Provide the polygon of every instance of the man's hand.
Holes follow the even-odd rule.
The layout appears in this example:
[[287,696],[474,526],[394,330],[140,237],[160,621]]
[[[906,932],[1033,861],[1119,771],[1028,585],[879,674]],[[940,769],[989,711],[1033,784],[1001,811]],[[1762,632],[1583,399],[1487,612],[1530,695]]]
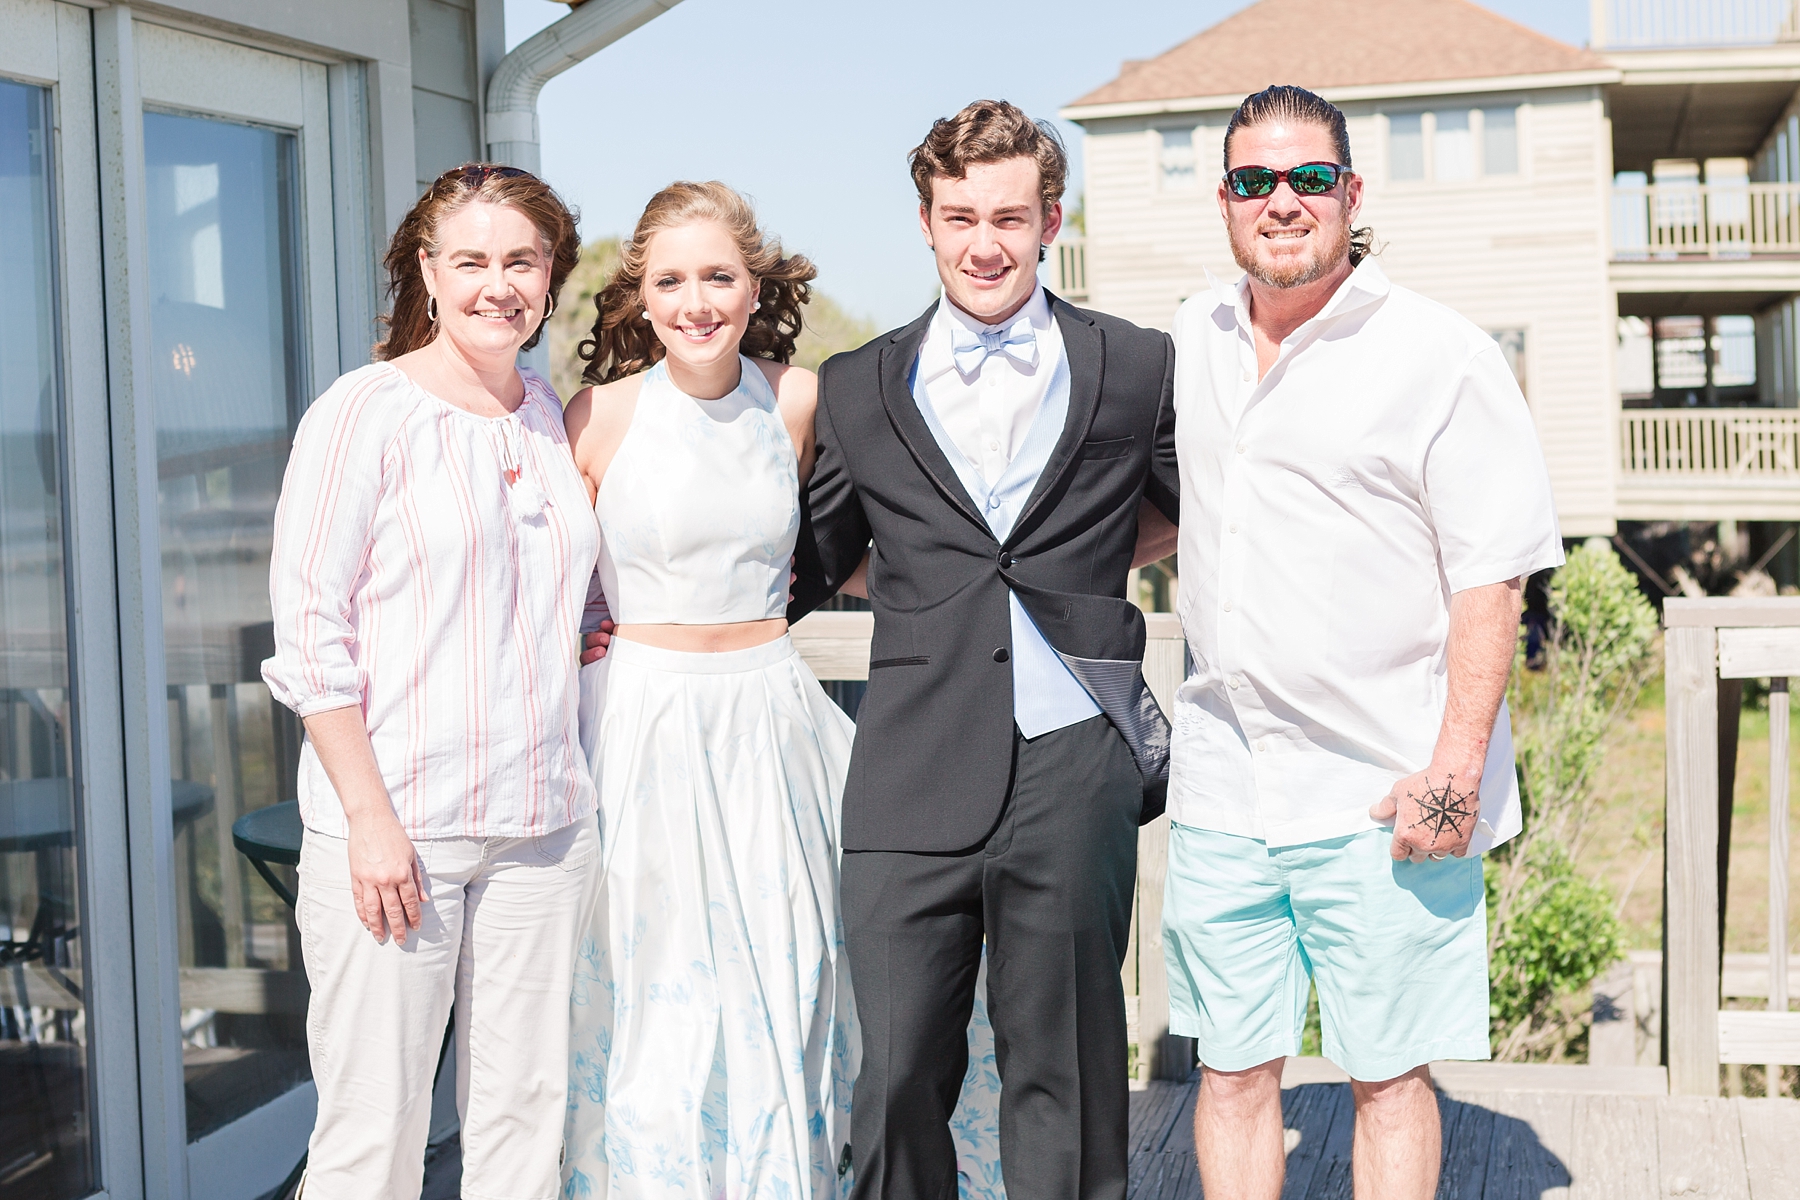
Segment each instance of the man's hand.
[[405,945],[408,929],[418,929],[421,919],[421,899],[424,889],[414,846],[391,811],[372,810],[350,822],[348,852],[354,906],[359,918],[378,943],[384,943],[391,932],[396,944]]
[[1162,512],[1146,499],[1140,502],[1138,536],[1132,559],[1133,569],[1158,562],[1177,551],[1179,539],[1178,529]]
[[582,667],[598,661],[607,653],[615,623],[609,619],[602,621],[599,631],[585,635],[583,639],[583,649],[579,660]]
[[1480,770],[1457,772],[1435,766],[1397,781],[1389,793],[1369,810],[1376,821],[1395,823],[1390,853],[1393,859],[1417,862],[1449,856],[1465,857],[1479,816]]

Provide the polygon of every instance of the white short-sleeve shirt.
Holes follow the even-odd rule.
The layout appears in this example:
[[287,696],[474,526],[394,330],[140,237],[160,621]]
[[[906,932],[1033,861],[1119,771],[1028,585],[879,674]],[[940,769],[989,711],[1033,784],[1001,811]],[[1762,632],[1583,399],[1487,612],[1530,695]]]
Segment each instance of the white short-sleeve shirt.
[[[1285,339],[1275,366],[1259,382],[1246,283],[1215,286],[1187,300],[1177,315],[1175,400],[1182,495],[1179,609],[1194,665],[1175,702],[1169,812],[1177,823],[1291,846],[1378,828],[1368,811],[1398,779],[1429,766],[1446,703],[1449,605],[1452,592],[1513,579],[1564,561],[1548,475],[1527,404],[1492,338],[1455,312],[1389,281],[1372,260],[1363,261],[1320,313]],[[1476,851],[1511,838],[1521,826],[1508,711],[1502,705],[1484,766]]]

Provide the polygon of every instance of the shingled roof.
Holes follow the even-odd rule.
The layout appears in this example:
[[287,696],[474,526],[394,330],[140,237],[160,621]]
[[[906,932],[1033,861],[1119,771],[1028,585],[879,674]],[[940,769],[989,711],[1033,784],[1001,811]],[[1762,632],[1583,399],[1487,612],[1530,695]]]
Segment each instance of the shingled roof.
[[1466,0],[1261,0],[1157,57],[1123,64],[1119,77],[1073,102],[1071,107],[1249,94],[1273,83],[1292,83],[1316,89],[1590,71],[1608,67],[1598,56],[1540,34]]

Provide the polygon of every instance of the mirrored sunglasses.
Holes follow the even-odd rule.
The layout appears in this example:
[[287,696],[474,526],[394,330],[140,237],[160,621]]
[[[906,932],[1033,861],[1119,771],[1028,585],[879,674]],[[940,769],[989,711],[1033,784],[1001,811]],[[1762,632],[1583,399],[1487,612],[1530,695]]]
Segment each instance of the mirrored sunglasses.
[[1232,194],[1240,198],[1264,198],[1269,196],[1284,179],[1293,191],[1300,195],[1315,196],[1327,194],[1335,188],[1340,180],[1351,173],[1348,168],[1329,162],[1312,162],[1295,166],[1284,171],[1257,165],[1242,166],[1228,171],[1223,177]]

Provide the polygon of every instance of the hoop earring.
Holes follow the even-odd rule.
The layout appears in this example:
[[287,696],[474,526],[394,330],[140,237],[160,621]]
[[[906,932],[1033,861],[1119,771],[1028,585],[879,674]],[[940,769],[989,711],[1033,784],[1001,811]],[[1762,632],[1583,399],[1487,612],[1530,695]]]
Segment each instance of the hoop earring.
[[549,296],[547,300],[545,315],[543,319],[547,321],[553,316],[556,309],[556,305],[554,296]]
[[428,321],[433,324],[437,323],[438,319],[438,314],[435,296],[428,296],[427,313]]

